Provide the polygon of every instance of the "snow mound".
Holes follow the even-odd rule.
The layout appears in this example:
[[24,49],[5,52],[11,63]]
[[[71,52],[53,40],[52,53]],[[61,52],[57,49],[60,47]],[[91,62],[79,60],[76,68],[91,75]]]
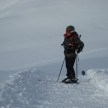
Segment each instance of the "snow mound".
[[44,81],[43,83],[42,80],[44,80],[44,77],[43,73],[35,69],[31,70],[26,70],[23,72],[18,73],[10,77],[12,79],[1,86],[3,87],[0,88],[0,108],[38,108],[40,105],[40,99],[42,103],[43,100],[44,101],[47,96],[46,97],[47,91],[47,83]]
[[47,72],[43,72],[35,69],[36,68],[31,68],[33,69],[26,70],[18,73],[11,76],[9,81],[5,82],[0,88],[0,108],[92,108],[103,108],[101,107],[107,108],[108,104],[107,105],[108,99],[108,92],[104,91],[105,90],[107,90],[108,91],[108,74],[107,76],[108,70],[88,70],[85,76],[85,77],[81,75],[79,76],[79,80],[80,84],[72,84],[68,85],[61,83],[57,83],[56,81],[57,79],[58,78],[53,75],[49,75]]
[[89,80],[90,78],[90,82],[91,82],[100,88],[108,92],[108,69],[92,69],[87,71],[87,76]]

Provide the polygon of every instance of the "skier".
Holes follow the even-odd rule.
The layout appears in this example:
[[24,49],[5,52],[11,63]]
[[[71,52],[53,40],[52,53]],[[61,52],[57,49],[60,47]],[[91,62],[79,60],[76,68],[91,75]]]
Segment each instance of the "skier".
[[64,49],[65,61],[67,72],[66,76],[68,76],[61,82],[68,83],[76,83],[78,79],[76,79],[74,67],[74,65],[76,57],[76,53],[80,53],[82,50],[84,46],[84,44],[80,39],[76,31],[75,32],[75,27],[70,25],[70,27],[69,25],[66,29],[66,33],[64,35],[64,41],[62,45],[64,46]]

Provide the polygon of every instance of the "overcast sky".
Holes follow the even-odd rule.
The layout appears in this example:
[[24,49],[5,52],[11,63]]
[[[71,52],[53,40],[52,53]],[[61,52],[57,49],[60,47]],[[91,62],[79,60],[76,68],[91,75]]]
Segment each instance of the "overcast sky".
[[63,39],[63,34],[65,33],[65,29],[68,25],[72,25],[75,26],[77,32],[82,35],[82,40],[84,41],[85,45],[84,51],[81,55],[82,58],[90,58],[96,57],[107,56],[108,54],[108,21],[108,11],[107,13],[108,7],[108,1],[106,0],[0,0],[0,70],[10,69],[15,68],[21,68],[25,66],[28,66],[41,63],[44,62],[55,61],[63,58],[63,48],[59,45],[62,43]]

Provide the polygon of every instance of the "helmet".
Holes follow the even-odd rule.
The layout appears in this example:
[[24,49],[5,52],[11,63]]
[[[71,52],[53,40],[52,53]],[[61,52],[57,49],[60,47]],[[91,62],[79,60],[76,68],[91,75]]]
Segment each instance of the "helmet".
[[67,27],[66,30],[67,31],[71,31],[75,30],[74,26],[71,26],[71,25]]

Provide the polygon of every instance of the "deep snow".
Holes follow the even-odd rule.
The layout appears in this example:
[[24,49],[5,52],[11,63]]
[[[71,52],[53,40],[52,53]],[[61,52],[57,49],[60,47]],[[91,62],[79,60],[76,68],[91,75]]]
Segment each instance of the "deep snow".
[[[79,80],[80,84],[66,84],[68,85],[58,82],[57,81],[57,77],[54,75],[48,74],[50,73],[39,71],[34,68],[30,70],[26,70],[22,72],[20,72],[10,77],[10,81],[5,82],[0,88],[0,108],[107,108],[108,106],[108,73],[107,75],[108,70],[89,70],[87,71],[85,76],[79,76]],[[64,77],[62,74],[61,79]]]

